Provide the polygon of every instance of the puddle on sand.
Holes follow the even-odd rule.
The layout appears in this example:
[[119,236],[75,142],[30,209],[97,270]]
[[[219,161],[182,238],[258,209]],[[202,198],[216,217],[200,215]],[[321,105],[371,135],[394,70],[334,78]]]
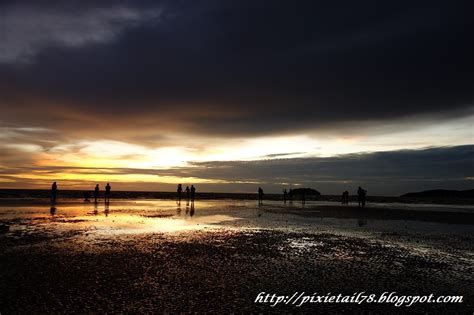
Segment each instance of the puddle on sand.
[[[226,214],[212,213],[197,213],[196,205],[179,206],[173,201],[148,202],[144,201],[137,202],[121,201],[115,203],[105,204],[96,204],[92,203],[56,205],[52,207],[43,205],[35,206],[22,206],[16,207],[8,206],[0,209],[0,220],[9,225],[10,232],[32,232],[36,230],[59,231],[76,230],[91,233],[109,234],[118,233],[128,234],[139,233],[163,233],[194,230],[219,227],[219,222],[229,222],[237,218]],[[206,207],[206,202],[199,205]],[[212,206],[207,206],[208,211]]]

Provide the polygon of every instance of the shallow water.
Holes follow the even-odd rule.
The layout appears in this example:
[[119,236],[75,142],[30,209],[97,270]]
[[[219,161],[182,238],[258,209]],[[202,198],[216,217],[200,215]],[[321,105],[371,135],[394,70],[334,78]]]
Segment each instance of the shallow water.
[[[474,235],[474,226],[470,224],[446,224],[437,222],[406,220],[369,219],[357,214],[347,219],[319,213],[318,209],[327,205],[333,205],[337,203],[308,202],[304,207],[298,202],[291,205],[275,201],[259,206],[255,201],[235,200],[198,200],[194,204],[184,201],[179,204],[174,200],[114,200],[109,203],[91,203],[67,201],[55,205],[43,204],[34,205],[28,204],[0,205],[0,221],[8,225],[10,233],[27,233],[33,231],[58,231],[79,230],[90,234],[169,233],[182,231],[203,230],[216,228],[233,229],[269,229],[295,231],[335,232],[342,233],[385,232]],[[377,204],[371,204],[372,207],[384,208],[397,207],[405,210],[422,211],[470,212],[472,207],[460,206],[448,206]],[[341,211],[354,212],[358,209],[348,208]]]

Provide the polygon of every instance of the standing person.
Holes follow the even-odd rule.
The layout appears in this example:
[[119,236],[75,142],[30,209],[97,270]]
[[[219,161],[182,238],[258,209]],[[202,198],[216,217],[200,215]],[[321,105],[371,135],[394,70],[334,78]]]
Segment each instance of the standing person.
[[195,198],[195,192],[196,190],[194,186],[192,184],[191,189],[191,201],[193,205]]
[[177,190],[178,200],[178,204],[180,204],[181,200],[182,188],[182,184],[178,184]]
[[190,189],[188,185],[185,190],[186,192],[187,203],[189,203],[190,197]]
[[109,183],[108,182],[106,186],[105,197],[105,201],[107,204],[110,200],[110,195],[111,187]]
[[357,189],[358,199],[358,207],[365,207],[365,204],[366,192],[368,192],[359,186],[358,191]]
[[286,189],[284,189],[283,194],[284,205],[285,204],[286,204],[288,198],[288,194]]
[[263,194],[264,196],[263,190],[260,186],[258,189],[258,197],[259,205],[263,204]]
[[99,202],[98,201],[99,193],[99,184],[96,184],[94,191],[94,195],[95,203]]
[[344,191],[342,195],[342,204],[344,205],[348,205],[349,203],[349,193],[348,191]]
[[51,202],[56,202],[57,194],[57,185],[55,181],[52,185],[51,192]]

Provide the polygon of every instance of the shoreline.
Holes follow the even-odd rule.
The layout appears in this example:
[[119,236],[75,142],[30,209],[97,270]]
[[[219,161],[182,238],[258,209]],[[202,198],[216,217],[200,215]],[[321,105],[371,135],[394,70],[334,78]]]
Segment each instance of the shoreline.
[[[420,197],[382,196],[369,196],[367,198],[367,203],[378,203],[376,202],[391,203],[424,204],[449,205],[474,205],[474,199],[468,198],[448,198],[442,197],[438,198],[428,197]],[[31,199],[38,200],[49,199],[50,195],[50,190],[27,189],[0,189],[0,204],[6,200],[20,200]],[[176,192],[133,191],[112,191],[111,198],[132,200],[137,199],[176,199]],[[233,199],[238,200],[258,200],[258,193],[229,193],[199,192],[196,192],[196,199],[207,200]],[[89,192],[92,199],[92,190],[58,190],[58,200],[62,199],[76,199],[83,200],[85,192]],[[321,195],[319,196],[307,196],[306,201],[322,201],[341,202],[341,195]],[[266,193],[263,199],[271,201],[283,201],[283,194],[276,194]],[[357,202],[357,198],[354,194],[349,196],[349,201],[353,203]],[[102,190],[99,197],[103,198],[103,192]],[[293,200],[298,203],[299,199],[296,198]]]

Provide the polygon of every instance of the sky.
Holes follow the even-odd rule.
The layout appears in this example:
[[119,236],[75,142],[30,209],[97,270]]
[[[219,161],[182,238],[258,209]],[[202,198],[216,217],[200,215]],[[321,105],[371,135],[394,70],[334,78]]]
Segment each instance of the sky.
[[474,189],[474,75],[474,27],[465,1],[203,1],[7,1],[0,1],[0,188],[23,188],[48,189],[55,180],[61,189],[92,189],[95,185],[110,182],[114,190],[173,191],[178,183],[195,184],[199,191],[230,192],[255,192],[260,185],[266,192],[281,192],[283,188],[312,187],[324,194],[336,194],[362,186],[372,195],[394,195],[430,189]]

